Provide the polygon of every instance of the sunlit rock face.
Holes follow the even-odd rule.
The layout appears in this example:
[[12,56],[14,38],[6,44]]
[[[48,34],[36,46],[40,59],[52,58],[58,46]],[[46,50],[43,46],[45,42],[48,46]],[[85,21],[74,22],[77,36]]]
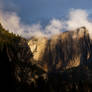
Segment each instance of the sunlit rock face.
[[82,27],[75,30],[71,31],[69,31],[65,32],[58,35],[53,36],[49,39],[42,37],[37,38],[35,37],[31,38],[31,39],[28,43],[29,46],[31,51],[32,51],[33,55],[33,59],[36,61],[41,63],[43,68],[45,66],[46,66],[45,69],[46,67],[49,71],[66,69],[79,66],[80,65],[85,63],[86,64],[88,59],[89,59],[91,51],[90,53],[90,47],[91,45],[89,36],[88,31],[85,27]]
[[47,38],[41,37],[42,38],[34,37],[28,42],[28,44],[33,54],[33,59],[36,61],[42,61],[43,56],[45,52],[45,50],[47,46],[47,42],[48,42]]

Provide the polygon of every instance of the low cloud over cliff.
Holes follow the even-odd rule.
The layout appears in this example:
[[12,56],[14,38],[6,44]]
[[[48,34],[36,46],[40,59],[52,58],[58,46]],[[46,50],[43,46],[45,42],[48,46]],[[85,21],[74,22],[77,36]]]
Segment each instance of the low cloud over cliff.
[[26,24],[23,24],[20,17],[18,16],[16,12],[11,12],[7,11],[7,12],[2,10],[1,8],[0,13],[0,21],[4,27],[8,30],[10,31],[8,32],[12,32],[14,33],[23,36],[21,37],[29,38],[33,36],[42,36],[51,37],[53,35],[58,34],[64,31],[65,30],[76,30],[74,29],[78,28],[82,26],[85,26],[88,30],[91,36],[92,32],[92,22],[89,18],[89,14],[86,10],[80,9],[71,9],[68,14],[67,16],[68,16],[67,20],[57,19],[54,18],[51,20],[49,22],[43,29],[42,25],[39,23],[30,25]]

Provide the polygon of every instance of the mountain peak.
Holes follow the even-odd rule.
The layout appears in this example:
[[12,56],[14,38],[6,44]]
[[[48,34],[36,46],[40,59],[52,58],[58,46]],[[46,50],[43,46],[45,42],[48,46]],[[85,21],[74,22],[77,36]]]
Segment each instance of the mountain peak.
[[[33,53],[33,58],[34,60],[39,62],[40,61],[41,63],[45,62],[43,63],[47,63],[47,65],[58,67],[59,70],[58,64],[59,65],[61,64],[60,68],[61,67],[65,67],[69,68],[79,66],[80,64],[80,63],[84,62],[80,59],[82,58],[82,54],[85,55],[82,53],[87,53],[86,52],[86,48],[90,48],[88,47],[87,47],[89,43],[90,45],[88,38],[89,38],[89,34],[87,28],[85,27],[81,27],[77,29],[76,30],[64,32],[58,35],[53,36],[49,39],[44,37],[42,38],[37,38],[33,37],[29,42],[28,44],[30,48]],[[85,54],[86,56],[87,58],[87,55]],[[82,47],[84,47],[85,45],[85,48]],[[88,52],[89,54],[89,51]]]
[[83,26],[83,27],[78,28],[77,31],[78,37],[81,38],[85,36],[88,36],[89,34],[87,28]]
[[89,33],[86,27],[82,26],[84,27],[77,28],[77,29],[72,31],[73,35],[72,36],[73,39],[79,38],[78,39],[86,37],[84,36],[89,36]]

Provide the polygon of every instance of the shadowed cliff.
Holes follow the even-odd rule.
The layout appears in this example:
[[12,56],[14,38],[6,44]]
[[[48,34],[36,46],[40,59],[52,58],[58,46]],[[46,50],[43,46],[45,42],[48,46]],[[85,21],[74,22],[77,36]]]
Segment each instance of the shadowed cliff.
[[42,92],[90,92],[92,91],[92,65],[92,42],[89,36],[88,30],[84,27],[79,28],[74,31],[70,31],[59,34],[54,36],[49,39],[44,37],[32,37],[29,42],[25,39],[15,35],[12,33],[8,33],[0,24],[0,61],[1,69],[0,69],[2,73],[1,76],[1,80],[2,80],[1,84],[5,89],[8,88],[7,91],[9,88],[9,91],[24,92],[28,92],[32,91],[33,92],[37,91]]
[[46,37],[40,38],[35,37],[31,38],[31,39],[28,43],[31,50],[33,54],[33,58],[36,62],[37,63],[42,64],[42,65],[44,69],[47,68],[47,71],[55,71],[59,70],[68,69],[74,67],[76,67],[80,65],[84,65],[88,63],[90,58],[91,58],[91,40],[89,36],[88,30],[84,27],[82,27],[73,31],[70,31],[62,33],[59,35],[54,36],[49,39],[45,38]]

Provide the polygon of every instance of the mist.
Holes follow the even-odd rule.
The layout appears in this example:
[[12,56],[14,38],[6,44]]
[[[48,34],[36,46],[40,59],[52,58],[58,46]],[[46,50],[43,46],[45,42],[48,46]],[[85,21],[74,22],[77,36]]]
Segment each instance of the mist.
[[44,36],[49,38],[50,37],[54,35],[59,34],[63,32],[65,30],[69,31],[70,30],[75,30],[77,28],[84,26],[88,29],[90,36],[92,35],[92,20],[91,22],[89,18],[89,14],[86,10],[80,9],[71,9],[68,14],[69,15],[65,15],[68,16],[67,20],[62,19],[58,19],[54,18],[50,20],[48,24],[43,28],[43,26],[39,23],[34,24],[30,25],[26,24],[24,25],[21,20],[21,16],[20,18],[16,12],[10,12],[8,11],[6,12],[2,10],[0,10],[0,21],[4,28],[10,32],[11,33],[13,33],[17,35],[17,34],[23,37],[28,39],[29,38],[33,36]]

